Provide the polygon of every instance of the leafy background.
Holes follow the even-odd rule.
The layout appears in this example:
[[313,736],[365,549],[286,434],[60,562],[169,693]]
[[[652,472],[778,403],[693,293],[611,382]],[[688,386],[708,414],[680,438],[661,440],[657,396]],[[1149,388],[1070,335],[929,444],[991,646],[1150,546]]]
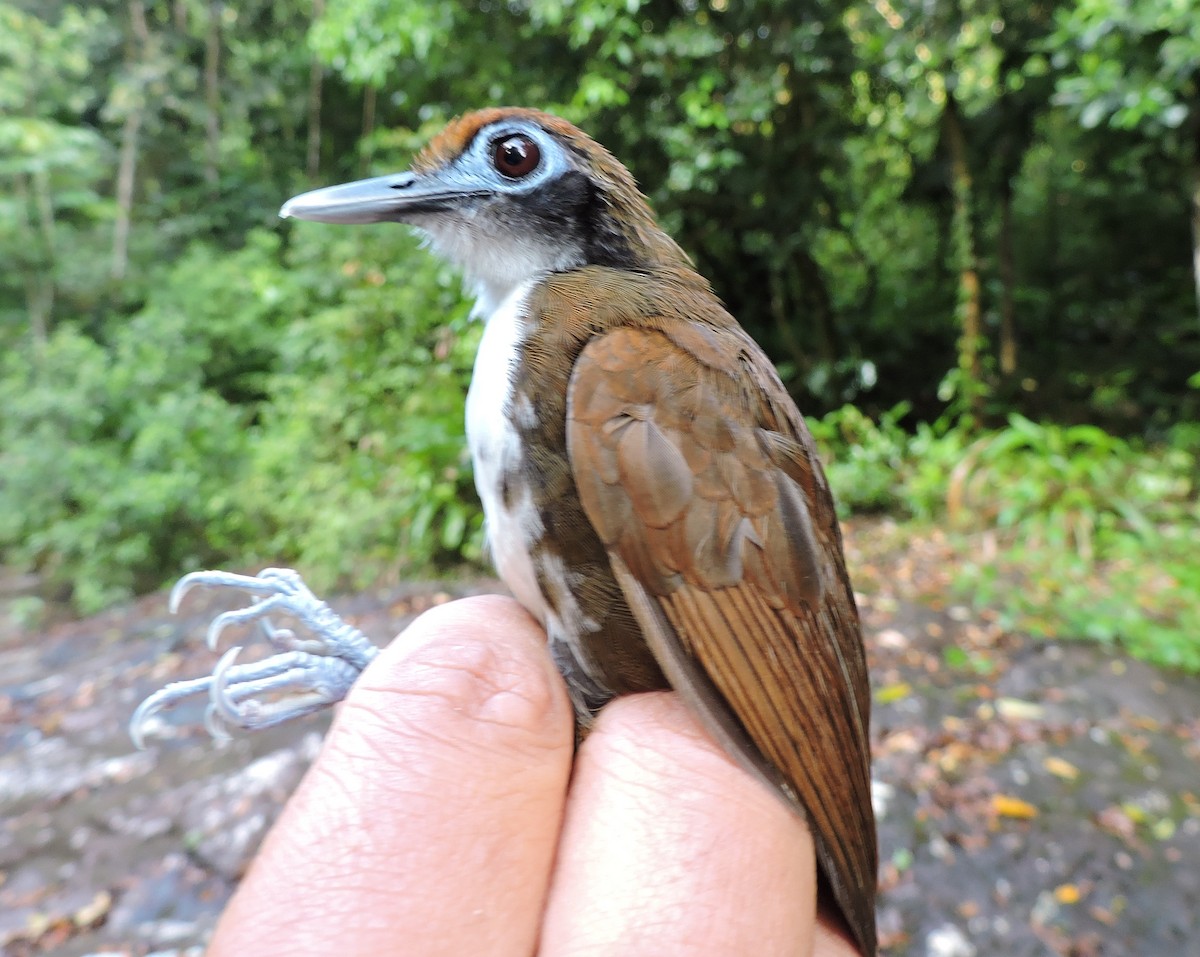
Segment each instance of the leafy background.
[[1153,661],[1200,670],[1200,560],[1196,556],[1200,438],[1200,328],[1193,259],[1200,244],[1200,22],[1187,0],[963,1],[955,5],[899,0],[622,1],[278,0],[0,0],[0,565],[34,575],[38,587],[17,607],[31,621],[59,600],[88,613],[203,565],[295,564],[317,587],[356,586],[480,561],[480,519],[462,443],[462,400],[477,339],[456,279],[400,228],[343,229],[275,220],[280,201],[307,187],[396,169],[453,114],[497,102],[540,105],[579,123],[630,165],[662,217],[737,315],[770,352],[820,439],[843,511],[889,511],[917,527],[940,526],[954,545],[956,586],[964,599],[1000,609],[1014,628],[1115,643]]

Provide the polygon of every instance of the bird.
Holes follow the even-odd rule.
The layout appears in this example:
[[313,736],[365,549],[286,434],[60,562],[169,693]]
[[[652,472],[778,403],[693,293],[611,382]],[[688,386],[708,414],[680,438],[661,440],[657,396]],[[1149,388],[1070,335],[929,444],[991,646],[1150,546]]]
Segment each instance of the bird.
[[[861,629],[833,500],[811,434],[770,359],[729,312],[680,246],[663,230],[631,173],[608,150],[561,117],[528,108],[494,106],[454,118],[414,159],[408,171],[306,192],[287,201],[279,215],[334,224],[402,223],[417,229],[434,252],[461,270],[484,328],[466,401],[467,435],[493,563],[509,590],[542,625],[583,729],[614,696],[670,688],[678,692],[721,746],[808,823],[814,838],[820,883],[863,955],[876,955],[875,903],[878,849],[870,786],[869,683]],[[279,655],[239,666],[234,648],[208,677],[169,686],[142,703],[131,724],[139,742],[152,714],[193,693],[210,694],[210,726],[264,727],[316,709],[342,697],[376,649],[342,622],[289,569],[267,569],[257,577],[197,571],[178,582],[171,607],[195,584],[237,586],[260,597],[255,605],[213,619],[210,642],[229,624],[258,621]],[[318,634],[303,641],[269,624],[268,614],[288,610]],[[258,701],[264,688],[297,693],[293,701]]]

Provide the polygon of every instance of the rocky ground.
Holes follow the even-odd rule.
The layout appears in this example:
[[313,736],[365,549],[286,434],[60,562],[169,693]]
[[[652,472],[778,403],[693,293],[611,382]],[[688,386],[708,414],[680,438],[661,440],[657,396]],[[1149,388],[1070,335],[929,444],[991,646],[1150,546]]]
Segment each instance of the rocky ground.
[[[1200,680],[1153,669],[1090,645],[1036,641],[1006,632],[990,617],[946,602],[949,555],[936,539],[903,542],[887,522],[858,523],[848,529],[849,562],[860,595],[875,687],[874,751],[882,862],[880,924],[885,954],[919,957],[1101,957],[1200,957]],[[204,628],[230,595],[190,595],[182,616],[170,617],[161,593],[94,618],[31,631],[0,621],[0,952],[7,956],[197,954],[261,838],[319,746],[326,721],[314,720],[218,746],[199,728],[201,708],[181,709],[143,753],[130,744],[125,725],[137,702],[167,681],[208,673],[215,659],[203,644]],[[491,584],[409,586],[330,602],[375,639],[385,643],[424,607]]]

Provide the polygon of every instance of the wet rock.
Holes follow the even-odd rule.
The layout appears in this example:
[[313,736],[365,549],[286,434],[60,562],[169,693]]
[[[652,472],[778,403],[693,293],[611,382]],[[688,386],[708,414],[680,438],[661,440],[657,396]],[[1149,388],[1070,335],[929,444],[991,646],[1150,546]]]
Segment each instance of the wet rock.
[[187,801],[182,818],[183,827],[195,855],[219,874],[233,880],[242,874],[270,825],[318,751],[321,739],[318,734],[308,733],[294,746],[276,751],[258,758],[242,769],[219,775],[202,784]]
[[169,853],[159,860],[147,862],[125,878],[128,888],[112,911],[106,929],[117,938],[156,948],[182,944],[191,944],[206,937],[233,890],[233,884],[214,875],[205,867],[182,853]]

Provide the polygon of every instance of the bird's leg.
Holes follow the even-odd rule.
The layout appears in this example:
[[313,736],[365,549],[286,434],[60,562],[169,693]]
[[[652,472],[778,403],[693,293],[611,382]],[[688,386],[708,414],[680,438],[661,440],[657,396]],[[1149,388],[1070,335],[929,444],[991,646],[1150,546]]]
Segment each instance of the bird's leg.
[[[228,738],[228,727],[258,731],[322,709],[341,700],[364,668],[380,651],[363,633],[343,621],[323,602],[317,599],[294,570],[269,568],[254,577],[218,571],[193,572],[180,580],[171,592],[169,606],[173,614],[188,591],[198,585],[239,589],[257,597],[249,607],[220,613],[208,627],[207,643],[214,651],[224,629],[233,624],[257,623],[262,634],[278,653],[261,661],[241,665],[233,664],[241,648],[232,648],[221,658],[211,676],[168,684],[141,703],[130,721],[130,735],[141,748],[149,720],[160,711],[195,695],[210,698],[205,723],[213,737]],[[268,616],[282,613],[294,618],[310,637],[301,637],[289,629],[276,628]]]

